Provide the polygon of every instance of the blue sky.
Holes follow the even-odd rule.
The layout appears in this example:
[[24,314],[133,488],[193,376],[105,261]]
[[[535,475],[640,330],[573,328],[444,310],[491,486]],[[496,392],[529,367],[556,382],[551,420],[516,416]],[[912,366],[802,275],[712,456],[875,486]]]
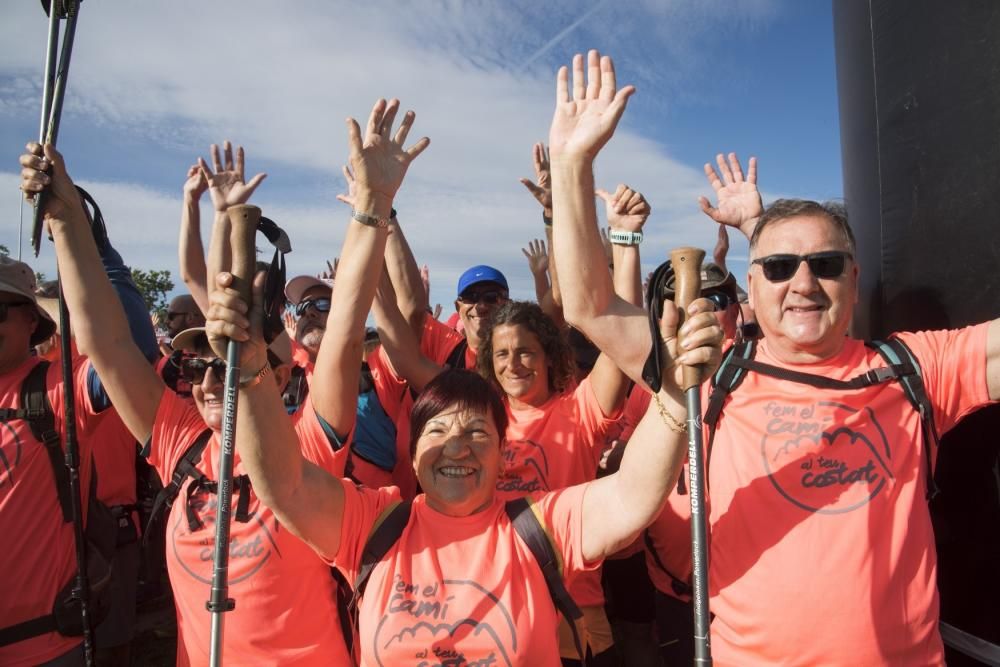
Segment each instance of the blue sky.
[[[366,3],[173,0],[154,4],[89,0],[83,3],[59,143],[75,179],[90,190],[104,210],[113,239],[129,263],[140,268],[168,268],[177,276],[176,242],[181,186],[187,167],[213,143],[228,138],[246,147],[248,171],[270,174],[253,200],[290,232],[294,250],[288,257],[290,275],[316,272],[338,251],[348,212],[334,197],[344,188],[339,168],[346,156],[344,117],[364,118],[376,96],[397,96],[418,114],[414,134],[431,136],[432,144],[411,169],[396,205],[418,261],[431,267],[432,300],[450,310],[457,276],[472,263],[492,263],[507,273],[515,297],[532,297],[531,280],[520,249],[543,232],[536,206],[517,178],[531,175],[531,143],[546,138],[553,105],[555,70],[575,53],[595,47],[615,58],[620,82],[638,86],[616,136],[598,159],[598,183],[609,190],[622,181],[644,192],[654,207],[642,248],[645,266],[652,269],[673,246],[692,244],[712,249],[716,228],[698,210],[696,196],[710,193],[700,166],[721,150],[760,157],[760,184],[767,201],[779,196],[840,198],[842,189],[831,6],[827,0],[739,0],[583,2],[460,2]],[[18,247],[16,158],[25,141],[37,133],[46,21],[37,2],[5,3],[0,30],[0,132],[6,164],[0,164],[0,190],[7,193],[0,243]],[[743,282],[746,243],[734,239],[730,266]],[[54,273],[53,249],[44,246],[35,268]]]

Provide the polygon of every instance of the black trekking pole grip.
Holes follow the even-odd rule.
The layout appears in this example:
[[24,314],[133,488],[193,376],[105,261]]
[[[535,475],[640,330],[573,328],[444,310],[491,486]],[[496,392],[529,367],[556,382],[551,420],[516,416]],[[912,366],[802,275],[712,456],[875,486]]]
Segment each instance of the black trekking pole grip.
[[[683,370],[683,387],[685,394],[687,411],[689,488],[691,511],[692,591],[694,625],[694,664],[704,666],[712,664],[709,622],[707,517],[705,512],[704,455],[702,439],[701,403],[700,384],[703,378],[703,368],[699,366],[685,366]],[[686,308],[701,295],[701,264],[706,253],[698,248],[683,247],[670,252],[671,262],[675,275],[675,303],[678,308],[681,324],[686,320]]]
[[[224,632],[224,613],[235,609],[235,600],[229,597],[228,574],[234,451],[238,393],[241,371],[239,363],[240,344],[230,338],[227,348],[227,368],[225,380],[221,446],[219,455],[217,497],[218,502],[211,596],[206,605],[212,616],[211,631],[210,666],[215,667],[222,665],[222,651]],[[255,235],[261,212],[260,208],[250,205],[239,205],[228,208],[227,215],[231,226],[228,240],[231,252],[231,264],[229,271],[233,278],[231,285],[249,305],[252,295],[252,284],[256,262]]]

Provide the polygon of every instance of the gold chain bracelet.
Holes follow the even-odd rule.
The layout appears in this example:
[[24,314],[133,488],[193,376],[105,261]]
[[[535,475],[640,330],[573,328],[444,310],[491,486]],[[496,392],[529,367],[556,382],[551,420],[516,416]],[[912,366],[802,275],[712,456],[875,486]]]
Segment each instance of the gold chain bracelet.
[[687,432],[687,425],[678,421],[664,406],[657,393],[653,393],[652,396],[656,404],[658,410],[666,426],[675,433],[682,434]]

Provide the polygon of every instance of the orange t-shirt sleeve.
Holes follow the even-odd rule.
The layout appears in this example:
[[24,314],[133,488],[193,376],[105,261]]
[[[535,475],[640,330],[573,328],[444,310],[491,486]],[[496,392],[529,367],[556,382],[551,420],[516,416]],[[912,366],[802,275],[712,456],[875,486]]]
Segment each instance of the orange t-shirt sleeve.
[[423,334],[421,340],[421,352],[428,358],[440,365],[445,363],[456,346],[464,340],[463,336],[451,328],[430,316],[425,316]]
[[205,430],[206,426],[194,404],[177,396],[174,392],[164,387],[155,418],[148,451],[146,455],[150,464],[156,468],[162,479],[169,480],[179,459],[190,445],[194,443],[199,434]]
[[960,329],[898,334],[899,338],[908,346],[920,362],[922,376],[927,394],[934,408],[935,424],[940,435],[952,428],[966,415],[990,402],[986,371],[986,345],[989,322]]
[[564,579],[572,578],[575,573],[597,569],[601,563],[601,559],[589,562],[583,556],[583,500],[590,483],[575,485],[534,497],[534,506],[562,559]]
[[616,426],[623,413],[622,405],[610,415],[605,415],[599,403],[593,388],[589,375],[577,387],[574,391],[574,410],[577,423],[583,427],[583,431],[589,436],[589,444],[599,455],[605,444],[608,432]]
[[330,565],[338,567],[352,584],[357,575],[362,552],[374,525],[383,510],[391,503],[400,499],[398,489],[391,487],[372,489],[359,487],[346,480],[341,480],[344,490],[344,511],[341,526],[341,536],[338,553],[332,560],[325,561]]

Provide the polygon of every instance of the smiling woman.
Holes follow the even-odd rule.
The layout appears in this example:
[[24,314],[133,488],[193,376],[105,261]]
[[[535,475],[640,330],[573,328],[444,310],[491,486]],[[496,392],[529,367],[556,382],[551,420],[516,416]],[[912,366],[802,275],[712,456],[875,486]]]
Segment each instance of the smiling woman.
[[[513,525],[497,487],[506,448],[508,410],[489,380],[467,371],[448,370],[431,380],[414,405],[411,435],[415,470],[424,491],[413,500],[409,515],[396,540],[372,564],[359,608],[361,665],[432,663],[455,664],[553,665],[561,662],[556,612],[539,562]],[[677,312],[667,306],[662,330],[671,362],[655,407],[639,424],[617,474],[565,488],[528,494],[532,513],[547,532],[567,585],[638,534],[654,518],[675,480],[684,451],[684,410],[677,363],[716,363],[722,334],[707,300],[690,312],[684,327],[690,346],[682,355],[676,349]],[[333,476],[305,459],[275,386],[267,382],[241,387],[236,441],[256,492],[286,528],[306,542],[350,581],[358,580],[370,536],[400,499],[398,488],[369,489]],[[386,217],[409,164],[426,140],[404,152],[405,132],[390,134],[397,101],[376,103],[364,139],[353,119],[349,124],[352,170],[357,176],[356,213],[346,232],[321,355],[332,353],[345,360],[344,373],[355,372],[365,320],[383,269],[387,230],[364,220]],[[227,335],[242,342],[243,364],[250,369],[262,363],[264,345],[260,329],[260,284],[250,305],[228,287],[224,274],[219,280],[207,326],[215,348]],[[510,367],[515,379],[537,374],[544,390],[537,398],[548,400],[548,357],[537,350],[529,335],[504,347],[522,359],[535,355],[530,364],[515,360]],[[356,383],[343,382],[343,410],[354,411],[357,398]],[[413,117],[409,113],[403,127],[408,130]]]

